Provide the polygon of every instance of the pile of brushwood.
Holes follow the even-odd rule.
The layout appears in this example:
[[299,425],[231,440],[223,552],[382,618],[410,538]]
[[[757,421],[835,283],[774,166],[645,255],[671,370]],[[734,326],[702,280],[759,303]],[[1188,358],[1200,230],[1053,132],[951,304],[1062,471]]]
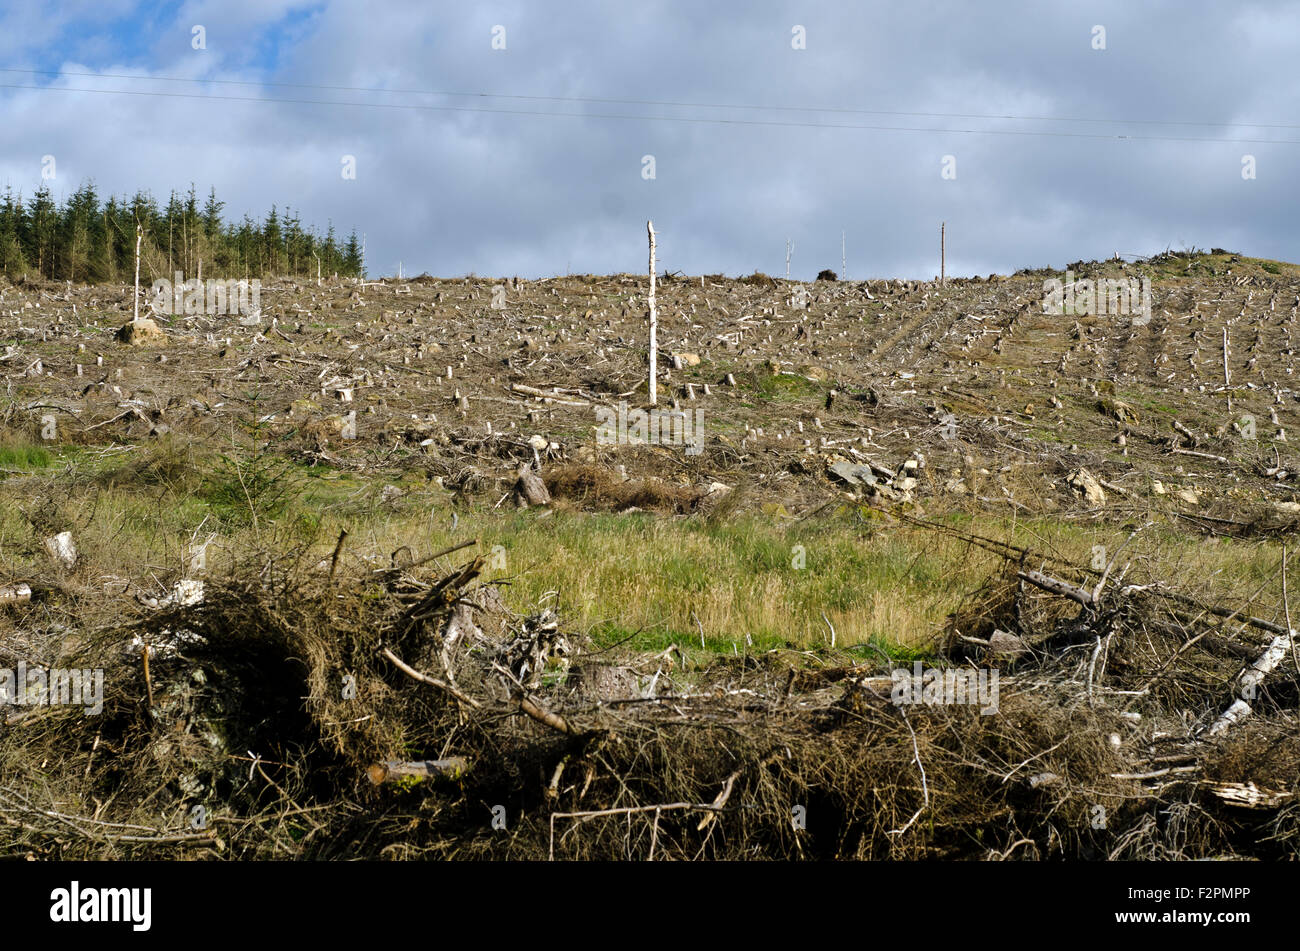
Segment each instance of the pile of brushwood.
[[72,706],[0,707],[0,855],[50,858],[898,859],[1131,859],[1298,856],[1300,750],[1294,649],[1289,629],[1107,570],[1082,582],[997,542],[1006,567],[958,614],[921,667],[857,649],[816,653],[786,650],[688,664],[678,648],[656,654],[592,645],[549,609],[515,615],[465,546],[417,560],[405,549],[378,567],[339,552],[330,559],[271,556],[75,635],[57,625],[58,585],[26,602],[0,606],[5,661],[105,669],[103,710],[94,716]]

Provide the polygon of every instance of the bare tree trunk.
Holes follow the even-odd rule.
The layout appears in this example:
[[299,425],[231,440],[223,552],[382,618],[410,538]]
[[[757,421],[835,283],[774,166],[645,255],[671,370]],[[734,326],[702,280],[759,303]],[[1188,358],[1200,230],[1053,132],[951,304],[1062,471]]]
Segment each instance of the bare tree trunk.
[[1230,388],[1229,349],[1228,329],[1225,324],[1222,333],[1223,365],[1225,385],[1225,392],[1228,411],[1232,412],[1232,404]]
[[941,284],[946,284],[946,222],[941,222],[941,269],[940,280]]
[[657,335],[657,317],[655,293],[656,281],[656,238],[652,221],[647,221],[649,245],[649,294],[648,298],[649,318],[649,401],[652,406],[657,404],[657,360],[658,356]]
[[135,274],[134,295],[133,322],[138,321],[139,289],[140,251],[142,236],[142,227],[137,223],[136,235],[137,235],[135,258]]

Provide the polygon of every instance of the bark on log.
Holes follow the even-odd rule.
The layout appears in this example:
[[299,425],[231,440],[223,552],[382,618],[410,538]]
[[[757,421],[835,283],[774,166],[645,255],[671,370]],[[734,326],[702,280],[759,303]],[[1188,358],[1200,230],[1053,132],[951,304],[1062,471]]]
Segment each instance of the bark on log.
[[20,583],[15,585],[0,587],[0,605],[5,605],[30,602],[32,595],[31,587],[25,583]]
[[536,506],[545,506],[551,504],[551,498],[545,484],[538,474],[526,467],[520,469],[515,489],[516,498],[521,507]]
[[401,761],[393,760],[371,765],[367,770],[370,781],[376,785],[408,778],[420,780],[431,778],[457,779],[469,769],[468,761],[462,757],[452,757],[447,759],[418,761]]

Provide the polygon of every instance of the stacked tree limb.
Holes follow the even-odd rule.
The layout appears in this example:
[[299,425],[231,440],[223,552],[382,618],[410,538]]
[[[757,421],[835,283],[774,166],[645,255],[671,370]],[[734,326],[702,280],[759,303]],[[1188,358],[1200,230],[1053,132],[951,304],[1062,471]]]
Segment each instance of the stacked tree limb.
[[[699,659],[672,648],[651,653],[591,643],[548,609],[516,613],[483,577],[484,559],[455,557],[472,542],[426,556],[406,550],[381,567],[350,552],[344,539],[314,559],[288,558],[208,581],[202,601],[170,604],[105,631],[93,659],[107,666],[105,711],[99,719],[30,710],[0,734],[0,756],[48,763],[59,799],[0,802],[0,827],[37,854],[66,857],[171,855],[210,841],[188,825],[196,805],[221,828],[222,856],[667,859],[814,858],[1182,858],[1236,855],[1295,857],[1300,851],[1300,732],[1285,678],[1291,642],[1269,621],[1117,571],[1115,580],[1031,565],[1029,552],[1008,550],[1007,567],[953,615],[950,641],[903,663],[874,650],[775,651]],[[155,645],[180,633],[184,647],[151,663],[152,701],[139,658],[121,649],[133,636]],[[68,804],[83,786],[112,797],[93,822]],[[1236,700],[1249,701],[1252,716],[1212,729]],[[990,695],[952,690],[983,677]],[[65,821],[98,835],[66,835]]]

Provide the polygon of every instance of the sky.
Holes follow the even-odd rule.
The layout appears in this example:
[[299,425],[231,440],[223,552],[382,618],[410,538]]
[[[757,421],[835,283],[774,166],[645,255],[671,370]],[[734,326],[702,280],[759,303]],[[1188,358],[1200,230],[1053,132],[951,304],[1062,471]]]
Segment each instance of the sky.
[[647,219],[654,220],[661,272],[785,275],[805,280],[827,267],[851,278],[930,278],[939,272],[939,225],[945,224],[948,275],[1003,273],[1125,254],[1219,247],[1261,257],[1300,261],[1300,113],[1300,1],[936,2],[598,2],[594,0],[452,3],[238,0],[142,3],[125,0],[0,1],[0,183],[29,196],[44,182],[61,198],[89,179],[102,195],[216,189],[230,219],[290,207],[315,229],[364,234],[368,273],[543,277],[559,274],[645,271]]

